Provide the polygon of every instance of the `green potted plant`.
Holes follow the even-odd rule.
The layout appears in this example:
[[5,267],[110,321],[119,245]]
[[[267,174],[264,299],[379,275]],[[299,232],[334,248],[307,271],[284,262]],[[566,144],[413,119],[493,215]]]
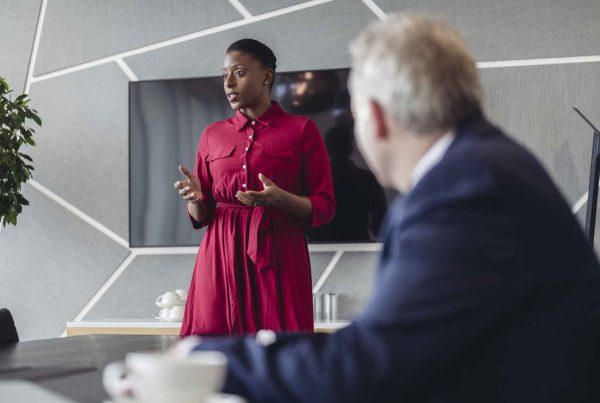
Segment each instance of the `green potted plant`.
[[33,139],[34,129],[28,126],[28,120],[32,120],[41,127],[41,121],[36,110],[30,109],[28,105],[29,100],[27,94],[21,94],[12,101],[11,91],[5,79],[0,77],[0,221],[3,227],[7,224],[17,225],[17,217],[22,211],[22,206],[29,204],[21,193],[21,186],[32,176],[30,171],[33,171],[32,160],[30,156],[22,152],[22,146],[28,145],[32,146],[36,144]]

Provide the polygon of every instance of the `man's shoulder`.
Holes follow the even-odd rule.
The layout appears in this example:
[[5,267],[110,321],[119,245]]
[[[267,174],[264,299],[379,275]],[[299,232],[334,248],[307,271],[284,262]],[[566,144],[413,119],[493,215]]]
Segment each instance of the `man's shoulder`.
[[[567,202],[542,166],[532,154],[497,128],[482,118],[464,129],[457,131],[455,139],[440,162],[429,171],[405,197],[404,201],[390,209],[388,228],[397,228],[402,229],[413,223],[426,223],[442,219],[462,225],[472,224],[478,227],[488,225],[512,225],[516,228],[523,224],[521,221],[542,220],[550,214],[560,222],[573,221]],[[539,206],[544,206],[544,211],[540,210]]]
[[539,161],[524,147],[509,137],[500,129],[481,117],[469,125],[458,130],[455,139],[440,162],[417,184],[411,195],[413,199],[428,198],[438,193],[440,197],[468,197],[469,195],[496,194],[501,192],[505,197],[513,192],[521,192],[525,189],[529,192],[555,192],[555,186]]

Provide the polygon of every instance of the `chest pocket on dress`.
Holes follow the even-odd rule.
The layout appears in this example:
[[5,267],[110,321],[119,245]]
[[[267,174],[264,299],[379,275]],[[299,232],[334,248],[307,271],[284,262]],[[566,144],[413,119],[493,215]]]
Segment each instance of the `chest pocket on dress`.
[[277,165],[282,164],[287,164],[288,167],[293,163],[296,158],[295,151],[286,149],[271,146],[263,145],[259,146],[261,156],[270,159],[268,160]]
[[262,144],[258,147],[260,155],[261,163],[266,165],[268,170],[276,173],[281,170],[292,171],[296,163],[297,156],[295,152],[292,150]]
[[234,176],[236,172],[240,170],[240,165],[239,160],[235,157],[234,152],[236,148],[236,145],[229,145],[227,146],[223,146],[212,148],[207,156],[207,160],[210,165],[210,171],[216,185],[223,181],[227,182],[231,180],[232,176]]
[[224,158],[231,157],[236,147],[235,145],[231,146],[224,146],[213,149],[212,149],[207,157],[207,161],[211,162]]
[[258,165],[255,167],[278,185],[288,189],[295,183],[298,178],[299,172],[299,154],[293,150],[261,144],[257,149],[258,153]]

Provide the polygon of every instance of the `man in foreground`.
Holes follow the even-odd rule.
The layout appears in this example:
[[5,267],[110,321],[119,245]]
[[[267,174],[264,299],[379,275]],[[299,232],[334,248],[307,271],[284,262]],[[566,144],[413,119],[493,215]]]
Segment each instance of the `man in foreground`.
[[486,120],[481,110],[481,89],[475,64],[461,37],[453,29],[441,23],[412,16],[396,15],[370,26],[351,43],[353,67],[350,83],[358,146],[380,182],[406,194],[391,206],[382,233],[384,244],[374,294],[365,311],[351,325],[331,335],[270,335],[255,338],[201,339],[195,350],[221,350],[228,356],[229,366],[224,390],[261,402],[533,402],[567,402],[600,401],[600,268],[594,254],[564,199],[536,159]]

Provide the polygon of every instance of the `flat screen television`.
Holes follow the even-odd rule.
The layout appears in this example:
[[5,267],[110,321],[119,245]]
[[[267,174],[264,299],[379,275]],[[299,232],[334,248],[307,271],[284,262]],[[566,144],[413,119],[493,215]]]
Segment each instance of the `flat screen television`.
[[[173,187],[173,183],[181,177],[176,166],[180,164],[193,168],[199,138],[204,128],[210,123],[227,118],[234,114],[224,94],[222,77],[217,77],[154,80],[131,82],[129,88],[129,237],[131,247],[152,247],[197,246],[204,232],[193,230],[185,211],[185,203]],[[348,68],[277,73],[272,94],[286,112],[307,116],[315,121],[323,136],[330,155],[337,205],[337,212],[332,224],[306,231],[307,241],[317,243],[338,243],[375,242],[382,219],[394,192],[381,189],[355,146],[349,95],[347,88]]]

